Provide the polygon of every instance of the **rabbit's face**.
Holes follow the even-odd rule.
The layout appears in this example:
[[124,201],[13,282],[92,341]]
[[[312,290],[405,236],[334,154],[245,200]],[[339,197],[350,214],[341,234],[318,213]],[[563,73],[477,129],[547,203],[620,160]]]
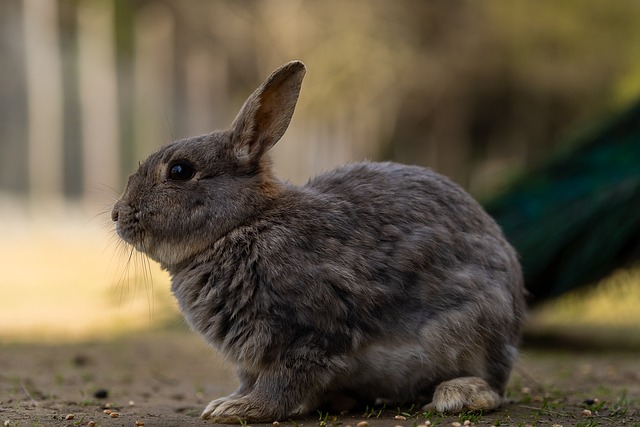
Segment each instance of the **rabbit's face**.
[[120,200],[115,204],[112,214],[118,235],[136,248],[165,266],[175,265],[201,252],[221,236],[249,219],[254,211],[266,201],[265,194],[273,193],[276,183],[271,177],[267,159],[263,158],[257,162],[247,162],[237,156],[230,143],[231,137],[228,132],[216,132],[208,135],[177,141],[159,150],[142,163],[136,173],[130,176],[127,186]]
[[137,172],[130,177],[124,193],[113,209],[112,215],[118,235],[124,240],[168,268],[187,261],[210,247],[222,236],[245,223],[268,206],[280,193],[283,185],[273,176],[267,152],[283,135],[293,115],[305,70],[302,62],[294,61],[277,70],[247,99],[233,123],[230,130],[176,141],[160,149],[141,164]]

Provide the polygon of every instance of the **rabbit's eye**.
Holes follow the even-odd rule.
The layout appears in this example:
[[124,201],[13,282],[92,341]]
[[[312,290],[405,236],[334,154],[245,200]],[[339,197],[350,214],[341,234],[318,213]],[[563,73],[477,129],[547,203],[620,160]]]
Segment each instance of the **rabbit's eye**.
[[169,177],[171,180],[182,181],[190,180],[194,176],[195,172],[194,168],[190,165],[185,163],[176,163],[170,167],[169,172]]

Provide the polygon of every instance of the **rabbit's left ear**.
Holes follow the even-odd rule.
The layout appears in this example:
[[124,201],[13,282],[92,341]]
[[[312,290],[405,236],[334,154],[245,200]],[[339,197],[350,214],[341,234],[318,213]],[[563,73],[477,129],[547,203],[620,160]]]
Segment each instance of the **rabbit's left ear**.
[[293,61],[275,70],[264,82],[246,101],[231,126],[231,130],[233,149],[239,160],[248,161],[258,161],[266,151],[275,145],[285,132],[292,117],[306,70],[304,64],[299,61]]

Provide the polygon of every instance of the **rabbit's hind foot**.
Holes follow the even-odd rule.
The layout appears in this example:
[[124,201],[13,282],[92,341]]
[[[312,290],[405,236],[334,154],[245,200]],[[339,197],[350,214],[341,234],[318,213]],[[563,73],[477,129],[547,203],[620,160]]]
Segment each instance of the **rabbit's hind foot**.
[[437,386],[434,393],[432,402],[424,407],[427,411],[435,409],[437,412],[454,414],[466,411],[488,411],[496,409],[501,405],[502,399],[498,393],[483,379],[478,377],[462,377],[443,382]]

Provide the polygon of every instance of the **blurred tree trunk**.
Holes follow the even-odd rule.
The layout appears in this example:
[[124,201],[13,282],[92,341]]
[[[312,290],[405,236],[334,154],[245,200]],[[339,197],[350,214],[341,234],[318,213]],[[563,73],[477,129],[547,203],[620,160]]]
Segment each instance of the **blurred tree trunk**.
[[212,49],[206,49],[200,46],[189,46],[184,46],[185,58],[180,64],[184,75],[185,88],[184,93],[184,108],[179,108],[176,112],[178,122],[183,123],[183,128],[179,130],[181,136],[205,134],[217,129],[226,128],[231,124],[227,122],[229,103],[228,91],[229,79],[227,68],[229,63],[226,54],[222,51],[212,54]]
[[27,130],[25,125],[27,118],[24,47],[22,9],[22,2],[18,0],[0,2],[0,59],[0,101],[0,191],[8,191],[18,194],[25,194],[28,190],[28,173],[26,168],[28,147],[24,143],[27,139]]
[[78,60],[82,126],[84,190],[85,198],[94,193],[94,189],[106,186],[113,189],[119,185],[119,129],[116,60],[115,62],[114,8],[111,2],[97,2],[81,2],[77,4],[78,22]]
[[24,22],[26,79],[28,110],[28,160],[29,182],[32,200],[39,201],[44,198],[61,198],[63,193],[63,92],[61,74],[61,52],[59,42],[58,9],[56,0],[23,0],[23,14]]
[[159,147],[173,139],[171,125],[173,119],[172,115],[175,56],[174,48],[175,34],[175,18],[172,11],[164,4],[155,2],[148,4],[138,11],[135,16],[134,51],[134,134],[135,148],[133,154],[134,158],[139,160],[145,158]]
[[462,124],[466,123],[467,107],[455,97],[439,100],[436,106],[429,102],[426,95],[417,92],[412,95],[408,95],[400,110],[396,127],[390,147],[391,152],[383,152],[382,156],[387,157],[399,162],[409,164],[415,164],[429,167],[438,172],[449,177],[465,188],[469,188],[470,182],[471,154],[471,142],[466,131]]

